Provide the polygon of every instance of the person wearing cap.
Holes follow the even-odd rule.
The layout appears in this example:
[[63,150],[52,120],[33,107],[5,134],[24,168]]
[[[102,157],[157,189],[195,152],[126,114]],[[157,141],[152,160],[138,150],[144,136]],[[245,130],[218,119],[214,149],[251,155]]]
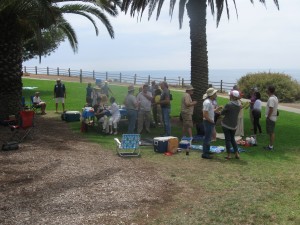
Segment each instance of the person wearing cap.
[[[197,103],[197,101],[193,101],[191,95],[193,95],[194,89],[192,85],[188,85],[186,88],[186,92],[183,96],[181,100],[181,115],[183,124],[182,131],[182,135],[186,137],[186,133],[188,133],[188,137],[192,138],[193,137],[192,133],[193,123],[192,116],[194,111],[194,107]],[[188,148],[186,154],[188,155]]]
[[101,94],[105,94],[108,98],[109,96],[109,91],[113,96],[113,93],[109,87],[108,85],[108,81],[105,81],[103,86],[101,88]]
[[221,123],[223,132],[224,132],[226,149],[227,154],[226,159],[230,159],[231,157],[231,146],[233,147],[235,158],[238,159],[240,158],[237,145],[235,139],[235,132],[237,127],[238,117],[241,108],[241,104],[238,100],[240,99],[240,95],[239,91],[235,90],[233,90],[229,92],[230,100],[230,102],[225,105],[223,110],[221,111],[221,115],[225,116],[224,117]]
[[171,110],[170,97],[170,91],[169,91],[167,82],[164,81],[160,83],[160,86],[162,90],[161,98],[159,103],[161,107],[162,112],[162,116],[164,127],[164,132],[163,136],[171,136],[171,132],[170,115]]
[[58,111],[58,103],[60,102],[62,103],[63,111],[65,111],[65,103],[66,93],[66,89],[64,84],[62,84],[60,79],[57,79],[56,83],[54,87],[54,94],[56,110],[56,114]]
[[46,107],[46,103],[43,101],[41,99],[39,95],[40,95],[40,92],[35,92],[35,97],[34,95],[32,102],[33,100],[33,104],[35,108],[41,108],[41,114],[44,115],[47,113],[45,111]]
[[124,100],[124,104],[127,111],[128,123],[128,134],[134,134],[136,122],[137,120],[138,111],[139,104],[135,95],[134,94],[134,86],[132,85],[131,84],[128,88],[128,93]]
[[273,150],[273,146],[275,138],[275,124],[277,120],[278,114],[278,99],[275,95],[275,87],[271,85],[271,86],[268,87],[267,92],[269,98],[267,102],[266,109],[266,131],[269,136],[269,145],[264,147],[265,150]]
[[202,158],[207,159],[212,159],[212,157],[210,154],[210,146],[212,135],[213,130],[215,126],[214,117],[215,111],[219,111],[223,108],[222,107],[214,108],[213,103],[212,105],[213,100],[215,100],[217,96],[217,90],[213,88],[208,88],[206,92],[203,96],[204,101],[203,104],[203,122],[205,133],[204,139],[203,142],[203,151]]
[[137,96],[137,101],[140,103],[138,113],[138,121],[137,130],[139,134],[142,132],[144,125],[145,125],[146,132],[150,133],[151,112],[152,98],[152,94],[149,90],[149,86],[147,83],[143,85],[142,90]]

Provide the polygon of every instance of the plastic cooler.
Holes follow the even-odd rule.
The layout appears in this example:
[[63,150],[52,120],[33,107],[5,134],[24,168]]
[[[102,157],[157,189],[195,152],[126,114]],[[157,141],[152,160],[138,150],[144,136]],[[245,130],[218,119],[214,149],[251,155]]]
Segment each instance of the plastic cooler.
[[[178,138],[176,137],[170,136],[166,136],[168,137],[155,137],[153,140],[154,151],[158,153],[164,153],[168,151],[168,147],[170,152],[174,153],[174,151],[175,147],[177,151],[178,143]],[[172,147],[172,150],[169,148]],[[172,146],[168,146],[172,144]],[[175,142],[175,146],[174,144]]]

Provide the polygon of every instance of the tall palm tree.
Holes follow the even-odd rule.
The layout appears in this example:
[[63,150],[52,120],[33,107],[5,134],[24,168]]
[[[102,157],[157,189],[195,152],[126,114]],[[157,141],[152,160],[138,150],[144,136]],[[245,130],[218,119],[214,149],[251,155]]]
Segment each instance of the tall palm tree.
[[[208,60],[207,47],[206,24],[206,14],[207,6],[209,6],[213,15],[215,14],[215,8],[217,13],[216,21],[218,26],[223,11],[225,5],[228,19],[229,19],[229,9],[227,0],[179,0],[179,24],[181,29],[184,13],[186,8],[190,21],[191,56],[191,83],[195,89],[193,97],[199,101],[195,108],[194,114],[196,122],[202,120],[202,97],[208,87]],[[131,16],[135,16],[136,12],[141,18],[145,10],[148,6],[148,20],[150,18],[156,7],[157,7],[156,19],[158,19],[164,2],[166,0],[123,0],[122,9],[126,14],[129,10]],[[170,15],[171,17],[177,0],[170,0]],[[278,0],[273,0],[278,9],[279,9],[279,5]],[[236,12],[237,14],[236,2],[233,0]],[[258,0],[262,3],[265,4],[265,0]],[[253,4],[253,0],[249,0]]]
[[67,13],[77,14],[85,17],[93,24],[97,35],[98,35],[98,28],[92,15],[99,19],[106,28],[111,38],[114,38],[114,31],[105,13],[114,16],[118,14],[116,6],[120,4],[119,0],[77,0],[73,1],[57,0],[0,0],[0,82],[1,86],[0,93],[0,120],[4,119],[11,114],[17,114],[21,106],[22,84],[21,75],[22,77],[22,49],[23,41],[31,38],[35,39],[38,45],[42,46],[42,31],[55,28],[61,30],[66,36],[72,48],[76,53],[78,44],[76,34],[69,22],[65,20],[64,15]]

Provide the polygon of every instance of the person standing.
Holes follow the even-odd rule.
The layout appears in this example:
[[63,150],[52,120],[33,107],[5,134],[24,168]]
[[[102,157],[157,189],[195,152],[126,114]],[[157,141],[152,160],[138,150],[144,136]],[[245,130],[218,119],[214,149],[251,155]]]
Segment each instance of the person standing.
[[151,112],[152,98],[152,94],[149,90],[149,85],[144,83],[142,91],[137,96],[137,101],[140,102],[138,113],[138,123],[137,130],[139,134],[142,132],[144,125],[147,132],[150,133]]
[[254,121],[253,123],[254,127],[254,133],[256,136],[257,132],[257,128],[260,134],[263,132],[262,131],[260,123],[261,113],[262,103],[260,99],[261,99],[261,95],[260,92],[256,92],[255,95],[255,99],[256,97],[255,103],[254,103],[252,112]]
[[101,94],[103,94],[107,96],[108,98],[109,96],[109,92],[113,95],[112,91],[111,90],[108,85],[108,81],[105,81],[103,86],[101,88]]
[[57,79],[56,83],[54,87],[54,94],[56,110],[56,114],[58,111],[58,103],[60,102],[62,103],[63,111],[65,111],[65,106],[66,90],[64,83],[63,85],[60,79]]
[[213,88],[209,88],[203,96],[203,101],[204,99],[203,106],[203,122],[205,133],[204,139],[203,142],[203,151],[202,158],[206,159],[210,159],[214,158],[210,155],[210,146],[212,135],[213,130],[215,126],[214,118],[215,112],[216,111],[220,111],[221,107],[219,107],[215,109],[212,103],[216,98],[217,96],[217,92],[218,91]]
[[239,91],[240,97],[238,100],[241,106],[241,108],[238,116],[237,127],[235,132],[235,136],[243,137],[244,135],[244,108],[250,107],[248,102],[244,103],[241,100],[241,99],[243,96],[243,94],[239,89],[237,85],[234,85],[233,88],[233,90]]
[[90,82],[89,84],[88,82],[88,85],[86,89],[86,100],[87,106],[91,107],[92,105],[92,93],[93,89]]
[[264,147],[265,150],[273,150],[273,146],[275,138],[275,124],[277,120],[278,100],[278,99],[275,95],[275,87],[271,85],[271,86],[268,87],[267,92],[269,98],[267,102],[266,109],[266,129],[267,133],[269,136],[269,145]]
[[192,132],[193,124],[192,115],[193,117],[194,107],[197,103],[197,101],[193,101],[191,95],[193,95],[194,89],[192,86],[193,85],[188,85],[186,89],[186,93],[183,96],[181,100],[181,114],[183,122],[182,133],[183,136],[186,136],[186,133],[188,133],[188,135],[191,139],[193,137]]
[[252,112],[254,103],[256,99],[255,98],[255,94],[258,90],[257,87],[252,87],[254,88],[251,88],[250,98],[250,102],[249,113],[251,125],[251,130],[253,130],[253,126],[254,120]]
[[237,145],[235,139],[235,134],[237,126],[238,120],[238,116],[241,109],[241,105],[239,101],[238,100],[240,99],[240,95],[239,91],[235,90],[233,90],[229,92],[230,100],[230,102],[226,104],[224,108],[221,112],[221,115],[225,115],[221,123],[223,132],[224,132],[226,149],[227,155],[226,159],[230,159],[231,157],[231,146],[233,147],[235,158],[238,159],[240,158]]
[[132,85],[131,84],[128,88],[128,93],[126,97],[125,96],[124,104],[126,108],[127,112],[128,122],[128,134],[134,134],[138,111],[137,112],[139,105],[136,97],[134,94],[134,86]]
[[170,136],[171,134],[170,114],[171,110],[170,97],[170,91],[169,91],[167,82],[164,81],[160,83],[160,86],[162,90],[161,98],[159,103],[161,107],[162,113],[162,118],[164,126],[164,132],[163,136]]

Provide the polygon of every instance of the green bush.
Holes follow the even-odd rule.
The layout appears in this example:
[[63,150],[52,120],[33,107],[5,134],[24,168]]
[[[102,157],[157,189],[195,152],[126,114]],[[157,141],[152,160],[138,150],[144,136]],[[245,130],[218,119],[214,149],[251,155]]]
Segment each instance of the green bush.
[[239,89],[244,93],[244,97],[248,97],[250,94],[251,88],[256,87],[261,94],[262,101],[266,101],[268,98],[266,91],[269,85],[273,85],[275,88],[275,92],[280,102],[294,102],[300,99],[300,87],[299,83],[290,76],[286,74],[278,73],[270,73],[264,72],[262,73],[251,73],[247,74],[239,79],[237,83],[238,83]]

